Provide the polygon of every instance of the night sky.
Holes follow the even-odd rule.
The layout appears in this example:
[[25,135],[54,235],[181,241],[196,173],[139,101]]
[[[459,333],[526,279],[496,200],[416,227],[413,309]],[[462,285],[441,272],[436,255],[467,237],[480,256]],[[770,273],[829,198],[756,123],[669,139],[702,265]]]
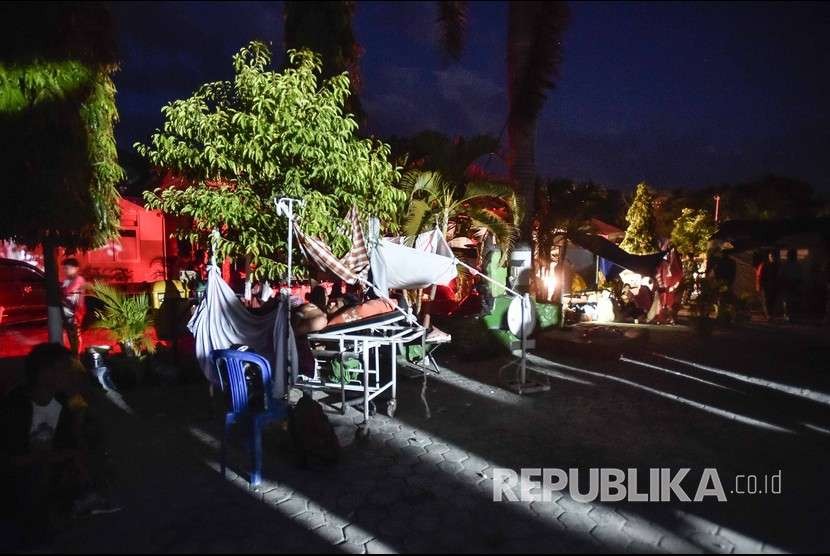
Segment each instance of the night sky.
[[[740,181],[771,172],[803,179],[825,191],[830,190],[829,122],[830,88],[830,9],[815,3],[573,3],[571,23],[564,40],[564,61],[558,86],[550,95],[540,120],[537,153],[539,174],[592,180],[614,187],[630,188],[642,179],[657,187],[701,186]],[[355,23],[357,38],[365,52],[361,60],[363,87],[361,94],[371,133],[388,137],[432,128],[450,134],[501,133],[506,115],[505,76],[506,2],[472,3],[465,52],[459,63],[448,63],[438,45],[435,3],[358,2]],[[117,132],[122,149],[146,138],[161,122],[160,108],[167,101],[188,96],[202,82],[231,78],[231,55],[253,38],[271,41],[279,54],[282,48],[282,2],[150,3],[114,3],[123,66],[116,79],[121,120]],[[498,161],[487,169],[500,171]]]

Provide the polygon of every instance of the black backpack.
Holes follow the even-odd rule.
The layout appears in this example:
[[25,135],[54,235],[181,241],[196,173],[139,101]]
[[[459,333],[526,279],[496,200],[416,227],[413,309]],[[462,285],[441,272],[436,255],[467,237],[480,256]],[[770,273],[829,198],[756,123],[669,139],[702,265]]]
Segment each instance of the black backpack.
[[312,398],[310,394],[304,392],[291,413],[289,420],[289,428],[300,464],[305,466],[315,459],[326,463],[335,463],[339,460],[340,447],[334,430],[321,405]]

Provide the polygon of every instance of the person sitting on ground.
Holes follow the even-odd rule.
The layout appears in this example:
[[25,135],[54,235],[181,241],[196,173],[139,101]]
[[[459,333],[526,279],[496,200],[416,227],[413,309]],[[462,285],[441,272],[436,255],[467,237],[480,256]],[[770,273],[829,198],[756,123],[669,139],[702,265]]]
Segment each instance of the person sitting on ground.
[[25,359],[25,383],[8,394],[0,406],[0,476],[10,483],[2,486],[11,504],[4,512],[11,511],[24,527],[24,536],[35,540],[50,530],[52,515],[71,510],[74,514],[92,513],[98,508],[109,508],[105,500],[94,492],[95,479],[90,472],[90,439],[87,434],[87,419],[88,405],[73,383],[73,374],[79,364],[68,348],[56,343],[44,343],[34,347]]
[[639,287],[633,298],[633,302],[639,312],[643,317],[647,315],[654,301],[654,295],[651,287],[652,283],[650,278],[646,277],[643,277]]

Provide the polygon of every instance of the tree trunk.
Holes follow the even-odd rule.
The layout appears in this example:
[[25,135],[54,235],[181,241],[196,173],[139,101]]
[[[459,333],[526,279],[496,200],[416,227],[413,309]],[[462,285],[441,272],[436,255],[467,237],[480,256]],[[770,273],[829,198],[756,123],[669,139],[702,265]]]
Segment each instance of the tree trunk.
[[511,122],[509,129],[510,156],[509,160],[510,168],[510,177],[516,183],[520,197],[524,205],[524,214],[520,227],[520,239],[532,245],[532,229],[536,211],[535,202],[535,182],[536,174],[535,157],[536,121],[530,122]]
[[509,6],[507,49],[508,115],[508,163],[510,176],[516,185],[525,207],[524,216],[520,226],[521,240],[531,242],[532,223],[535,216],[535,199],[534,184],[536,175],[535,158],[536,118],[528,113],[521,104],[527,100],[521,97],[533,51],[533,43],[536,32],[536,14],[539,8],[534,2],[511,2]]
[[[520,93],[531,57],[535,32],[535,15],[538,8],[529,2],[514,2],[509,5],[508,39],[507,47],[509,112],[508,117],[508,155],[507,159],[510,176],[524,205],[524,213],[520,226],[520,240],[533,247],[533,223],[536,215],[535,190],[536,169],[535,162],[535,146],[537,121],[535,116],[530,117],[516,104],[521,102]],[[535,295],[535,261],[531,260],[530,294]]]
[[58,268],[56,253],[56,246],[52,240],[50,239],[44,241],[42,245],[44,258],[44,267],[46,278],[46,295],[48,327],[48,336],[49,342],[63,343],[63,315]]

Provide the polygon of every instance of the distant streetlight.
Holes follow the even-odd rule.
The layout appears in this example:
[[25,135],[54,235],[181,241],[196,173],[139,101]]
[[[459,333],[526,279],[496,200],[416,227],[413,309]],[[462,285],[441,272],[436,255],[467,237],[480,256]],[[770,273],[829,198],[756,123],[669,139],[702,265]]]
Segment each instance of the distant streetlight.
[[721,198],[719,194],[717,194],[713,197],[715,201],[715,208],[714,221],[717,223],[719,220],[719,212],[720,200]]

